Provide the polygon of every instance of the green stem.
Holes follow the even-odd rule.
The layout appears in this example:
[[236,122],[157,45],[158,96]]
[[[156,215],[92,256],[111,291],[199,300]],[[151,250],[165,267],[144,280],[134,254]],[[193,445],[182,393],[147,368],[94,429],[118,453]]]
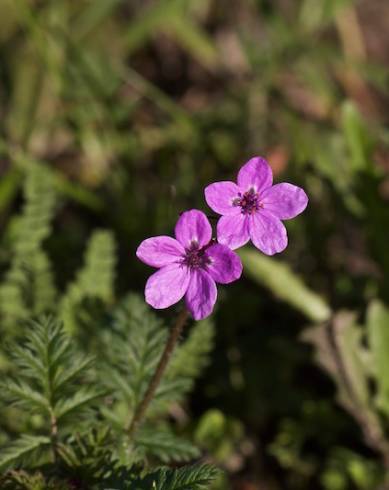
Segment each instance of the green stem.
[[131,437],[137,429],[145,416],[148,407],[153,398],[164,373],[177,342],[186,323],[189,315],[188,311],[184,308],[178,316],[176,321],[171,331],[155,372],[144,395],[142,400],[136,409],[128,429],[128,433]]
[[58,429],[57,420],[54,413],[52,409],[50,409],[50,435],[51,443],[53,454],[53,458],[54,464],[56,464],[58,459]]

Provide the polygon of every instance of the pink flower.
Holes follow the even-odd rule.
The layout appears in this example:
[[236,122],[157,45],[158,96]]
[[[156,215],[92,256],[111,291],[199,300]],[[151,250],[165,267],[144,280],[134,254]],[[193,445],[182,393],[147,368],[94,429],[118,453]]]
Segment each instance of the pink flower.
[[166,308],[178,302],[185,296],[186,305],[195,320],[200,320],[211,314],[217,297],[216,283],[227,284],[240,278],[242,271],[242,265],[239,257],[225,245],[217,244],[212,241],[212,228],[205,214],[197,210],[191,210],[183,213],[177,222],[175,229],[176,239],[166,236],[158,236],[144,240],[137,249],[137,257],[146,264],[159,269],[148,279],[145,289],[146,302],[156,309]]
[[228,181],[213,183],[205,188],[205,197],[208,204],[215,212],[222,215],[218,222],[217,229],[218,242],[234,249],[238,248],[244,245],[251,239],[254,245],[264,253],[270,255],[281,252],[286,248],[288,241],[286,229],[281,220],[291,219],[301,213],[307,206],[308,198],[303,189],[288,183],[283,183],[272,185],[273,178],[271,168],[264,158],[258,157],[253,157],[239,170],[237,184]]

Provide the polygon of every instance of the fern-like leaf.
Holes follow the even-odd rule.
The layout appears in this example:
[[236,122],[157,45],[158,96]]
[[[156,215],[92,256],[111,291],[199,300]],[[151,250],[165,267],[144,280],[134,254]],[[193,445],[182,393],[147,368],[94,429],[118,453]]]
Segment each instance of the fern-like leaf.
[[50,444],[50,437],[24,435],[0,451],[0,470],[3,471],[13,466],[20,466],[21,464],[25,464]]
[[90,406],[92,402],[97,400],[104,396],[107,392],[106,390],[98,389],[95,387],[81,388],[71,397],[63,398],[56,403],[54,409],[54,413],[59,423],[63,421],[64,418],[68,418],[76,413],[78,418],[80,415],[85,408]]
[[14,403],[28,412],[36,412],[53,423],[58,425],[59,430],[63,429],[71,416],[76,415],[80,421],[93,402],[103,395],[103,390],[93,386],[82,385],[94,359],[77,352],[63,331],[62,325],[51,317],[44,317],[38,321],[30,322],[29,339],[23,344],[13,349],[12,356],[16,369],[15,376],[5,378],[1,383],[4,394],[9,403]]
[[167,372],[167,378],[173,378],[179,376],[191,378],[195,378],[199,376],[204,368],[208,365],[210,351],[212,350],[215,331],[213,323],[209,319],[194,323],[187,340],[178,347],[172,359]]
[[180,462],[190,461],[199,456],[199,450],[188,441],[182,438],[177,436],[168,430],[158,430],[154,428],[140,430],[136,437],[135,442],[138,452],[146,455],[150,455],[165,463],[168,463],[173,461]]
[[67,331],[77,331],[77,327],[76,310],[86,298],[94,298],[99,299],[106,303],[112,299],[113,295],[114,272],[116,263],[115,254],[115,243],[112,234],[107,231],[97,231],[91,236],[85,255],[83,268],[79,272],[74,282],[70,284],[64,296],[60,307],[61,315]]
[[219,472],[215,467],[208,465],[194,465],[172,470],[170,469],[163,468],[153,473],[138,481],[134,482],[133,486],[130,486],[131,490],[139,489],[148,489],[152,488],[156,490],[201,490],[205,488],[218,476]]
[[18,321],[43,312],[50,309],[54,301],[56,290],[49,260],[42,248],[43,241],[47,238],[50,232],[50,224],[54,214],[56,195],[54,189],[51,173],[42,165],[32,163],[27,169],[24,190],[25,204],[21,215],[15,224],[15,231],[13,235],[11,266],[0,289],[0,308],[2,319],[2,324],[7,327],[14,334]]
[[104,340],[105,346],[103,350],[107,356],[107,364],[102,373],[105,382],[109,388],[116,390],[117,397],[134,408],[140,401],[148,385],[149,380],[154,372],[165,343],[167,332],[158,318],[145,306],[143,301],[137,295],[129,295],[114,312],[111,324],[111,330],[107,332]]
[[[104,344],[100,349],[106,356],[106,364],[101,374],[104,381],[110,389],[115,392],[115,399],[134,410],[141,400],[158,363],[166,341],[168,330],[156,315],[147,306],[139,296],[131,294],[114,311],[109,329],[103,334]],[[207,364],[209,352],[212,347],[214,331],[213,325],[208,320],[196,324],[191,330],[185,341],[177,347],[167,371],[163,377],[148,411],[149,416],[166,413],[172,404],[180,402],[193,385],[193,381]],[[120,410],[123,425],[128,422],[129,416]],[[120,420],[111,411],[109,418],[116,421],[116,426]]]
[[[194,465],[176,469],[163,468],[144,474],[139,467],[129,467],[119,466],[113,462],[110,468],[106,468],[106,477],[99,481],[94,487],[97,490],[105,490],[109,488],[121,490],[202,490],[208,487],[212,482],[220,473],[218,469],[209,465]],[[139,475],[143,473],[143,477]]]

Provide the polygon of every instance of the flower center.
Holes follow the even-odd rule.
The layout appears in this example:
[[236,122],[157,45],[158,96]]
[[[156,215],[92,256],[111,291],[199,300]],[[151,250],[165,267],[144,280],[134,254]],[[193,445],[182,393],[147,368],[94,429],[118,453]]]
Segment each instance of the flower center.
[[186,253],[183,259],[183,264],[192,269],[204,268],[212,262],[209,257],[206,253],[206,247],[199,249],[197,243],[193,243],[189,249],[186,249]]
[[258,192],[257,194],[254,189],[251,189],[243,194],[239,193],[239,197],[234,200],[233,203],[234,206],[240,206],[242,214],[253,214],[264,206],[262,204],[259,200]]

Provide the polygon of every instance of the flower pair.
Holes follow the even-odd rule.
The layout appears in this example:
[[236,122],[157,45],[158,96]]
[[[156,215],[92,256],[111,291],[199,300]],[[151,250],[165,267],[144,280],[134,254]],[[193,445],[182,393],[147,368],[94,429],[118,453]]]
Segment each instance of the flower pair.
[[157,309],[166,308],[178,302],[185,296],[186,306],[195,320],[203,319],[212,312],[217,296],[216,283],[227,284],[240,278],[242,271],[242,265],[239,257],[233,250],[244,245],[251,239],[254,245],[265,254],[272,255],[285,249],[287,245],[287,232],[281,220],[293,218],[302,212],[307,205],[308,199],[304,191],[300,188],[291,184],[283,183],[272,186],[272,171],[267,162],[259,157],[253,157],[241,168],[238,174],[237,184],[230,182],[217,182],[210,185],[205,189],[205,197],[208,204],[213,210],[222,216],[217,223],[217,242],[212,239],[212,228],[205,214],[198,210],[191,210],[183,213],[177,222],[175,229],[175,239],[167,236],[152,237],[143,241],[138,248],[137,255],[143,262],[159,270],[148,279],[145,290],[146,302]]

